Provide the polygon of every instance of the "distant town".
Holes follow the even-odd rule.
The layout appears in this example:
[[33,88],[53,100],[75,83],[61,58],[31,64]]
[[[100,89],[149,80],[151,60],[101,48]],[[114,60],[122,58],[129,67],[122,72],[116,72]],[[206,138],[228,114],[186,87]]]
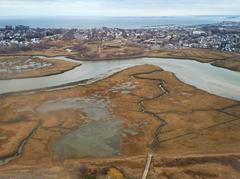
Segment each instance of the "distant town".
[[110,28],[104,27],[97,29],[63,29],[31,28],[27,26],[20,25],[16,26],[8,26],[0,29],[0,52],[2,53],[12,51],[25,51],[37,48],[46,48],[43,43],[46,40],[52,41],[57,40],[78,40],[82,42],[119,40],[132,45],[156,50],[161,49],[170,49],[193,48],[212,49],[221,51],[240,52],[240,22],[234,22],[226,21],[220,23],[203,25],[187,26],[168,25],[152,27],[146,27],[139,29],[130,29]]

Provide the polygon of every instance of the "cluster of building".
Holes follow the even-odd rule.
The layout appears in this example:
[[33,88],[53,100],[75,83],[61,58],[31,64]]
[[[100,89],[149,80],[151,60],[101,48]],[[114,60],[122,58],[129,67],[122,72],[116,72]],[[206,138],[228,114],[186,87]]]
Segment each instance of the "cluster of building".
[[222,22],[222,23],[206,25],[186,26],[177,26],[171,25],[155,27],[154,28],[148,27],[137,29],[129,29],[109,28],[105,27],[96,29],[73,29],[69,30],[59,29],[50,29],[30,28],[22,25],[14,27],[10,26],[0,29],[0,48],[13,45],[14,44],[18,46],[27,46],[40,43],[43,39],[47,38],[53,40],[57,39],[68,40],[78,39],[84,42],[95,41],[109,41],[117,39],[121,39],[129,44],[154,49],[167,49],[190,48],[202,48],[226,51],[240,52],[240,22]]
[[212,49],[226,51],[240,52],[240,24],[237,26],[230,25],[226,26],[224,22],[220,24],[191,26],[185,27],[169,25],[167,26],[161,26],[157,28],[128,29],[108,28],[95,29],[83,30],[76,30],[75,37],[84,40],[88,41],[105,40],[122,39],[126,40],[130,44],[143,47],[157,49],[167,49],[190,48],[199,48]]
[[63,33],[63,29],[53,29],[35,28],[31,28],[27,26],[19,25],[19,26],[12,27],[14,26],[7,26],[4,28],[0,28],[0,50],[3,49],[13,49],[15,48],[24,49],[24,47],[31,47],[29,46],[40,44],[41,41],[46,37],[53,36],[57,36],[55,35]]

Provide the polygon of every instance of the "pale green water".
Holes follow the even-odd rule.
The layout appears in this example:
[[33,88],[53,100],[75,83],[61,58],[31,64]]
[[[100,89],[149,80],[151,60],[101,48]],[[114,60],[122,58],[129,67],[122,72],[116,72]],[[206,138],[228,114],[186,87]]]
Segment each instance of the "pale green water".
[[87,157],[91,156],[98,157],[111,156],[119,154],[120,145],[121,137],[119,131],[120,126],[121,128],[121,121],[111,119],[113,120],[102,121],[102,120],[86,124],[75,130],[66,135],[58,141],[53,145],[53,150],[62,158]]
[[94,156],[102,157],[103,156],[110,156],[119,154],[119,150],[121,142],[121,137],[120,130],[122,126],[121,122],[118,118],[108,111],[108,105],[110,104],[108,100],[101,100],[93,98],[67,98],[67,99],[56,101],[50,101],[43,104],[37,108],[37,112],[44,113],[52,111],[57,111],[67,109],[79,109],[86,114],[86,122],[80,127],[67,134],[58,140],[52,147],[55,152],[62,158],[64,158]]
[[[82,65],[74,69],[61,74],[44,77],[23,79],[9,80],[0,80],[0,94],[19,91],[39,89],[40,88],[53,87],[63,85],[70,83],[86,80],[90,83],[100,80],[108,76],[125,69],[131,67],[138,65],[149,64],[155,65],[160,67],[167,71],[173,72],[179,79],[188,84],[195,86],[200,89],[204,90],[210,93],[232,99],[240,100],[240,72],[236,72],[221,68],[213,66],[210,64],[201,63],[196,61],[190,60],[167,59],[161,58],[140,58],[138,59],[117,60],[105,61],[96,61],[82,62],[81,61]],[[53,59],[62,58],[66,61],[66,58],[61,57],[57,57]]]

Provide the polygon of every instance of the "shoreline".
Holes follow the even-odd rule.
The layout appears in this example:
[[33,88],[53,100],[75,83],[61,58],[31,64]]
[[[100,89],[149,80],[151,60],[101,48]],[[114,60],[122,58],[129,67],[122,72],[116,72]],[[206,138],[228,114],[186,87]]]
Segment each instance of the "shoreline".
[[50,76],[57,75],[64,73],[68,71],[70,71],[82,65],[80,64],[77,65],[72,67],[72,68],[65,70],[61,70],[58,72],[53,73],[44,75],[38,75],[27,77],[21,77],[11,78],[7,78],[1,79],[1,78],[0,76],[0,81],[8,80],[23,79],[33,78],[46,77]]
[[[0,56],[0,63],[6,63],[6,65],[1,65],[1,69],[6,69],[19,66],[20,68],[25,65],[28,65],[28,61],[30,60],[29,64],[30,63],[47,64],[49,64],[49,66],[24,68],[26,69],[24,70],[15,70],[0,72],[0,81],[9,80],[23,79],[34,78],[49,76],[56,75],[69,71],[70,71],[77,67],[81,65],[81,64],[76,61],[68,61],[63,59],[59,59],[47,58],[43,56],[33,56],[35,55],[27,56],[19,56],[13,55],[15,56],[10,56],[6,57]],[[8,63],[11,64],[13,63],[13,65],[8,66]]]
[[[0,94],[0,99],[9,96],[14,95],[27,95],[33,93],[44,92],[51,91],[55,91],[63,89],[70,89],[79,86],[93,85],[94,84],[110,78],[118,74],[127,70],[135,67],[140,65],[134,65],[136,66],[129,67],[116,72],[106,77],[100,78],[102,79],[97,80],[94,78],[87,79],[74,82],[72,82],[64,84],[51,87],[47,87],[36,89],[19,91]],[[203,91],[211,95],[217,96],[225,99],[229,99],[238,102],[240,102],[239,100],[231,98],[228,98],[223,96],[219,96],[217,95],[204,90],[196,87],[196,86],[189,84],[181,80],[176,76],[174,72],[166,71],[167,72],[172,73],[177,80],[194,88],[195,89]],[[79,66],[80,66],[83,64],[79,64],[79,65],[73,68],[73,69],[78,67]],[[154,65],[155,67],[159,67],[160,68],[159,66]],[[60,74],[67,72],[65,71],[61,73]],[[230,69],[225,69],[225,68],[223,69],[228,70]],[[53,76],[51,75],[46,75],[49,76]],[[157,57],[153,57],[151,58],[155,58]],[[184,60],[188,60],[190,59],[186,59]],[[204,62],[200,62],[198,63],[202,63]],[[39,77],[43,77],[45,76],[41,76]],[[90,82],[90,83],[87,82],[91,81]],[[222,67],[217,67],[220,68]],[[141,64],[140,66],[142,66]],[[165,71],[164,69],[163,71]],[[36,78],[38,78],[37,76]]]
[[[150,149],[153,151],[157,149],[160,144],[167,141],[167,140],[160,141],[160,135],[163,127],[168,124],[165,120],[160,117],[156,113],[146,110],[145,111],[144,101],[149,101],[159,98],[163,97],[170,93],[166,87],[167,83],[164,80],[147,77],[141,77],[141,75],[148,75],[157,72],[162,73],[160,72],[165,72],[173,74],[173,78],[174,78],[179,82],[189,86],[195,90],[199,90],[202,91],[208,95],[233,101],[235,104],[228,106],[224,107],[224,109],[233,107],[240,106],[240,101],[234,99],[230,99],[207,92],[189,84],[185,83],[178,78],[174,73],[164,70],[157,66],[154,66],[160,69],[156,70],[148,71],[137,73],[129,74],[129,77],[133,77],[137,79],[148,80],[153,81],[157,81],[159,86],[158,89],[160,93],[158,95],[151,98],[144,98],[137,96],[141,99],[138,103],[139,108],[140,106],[139,112],[149,114],[147,115],[153,116],[156,120],[160,121],[160,123],[155,130],[153,139],[150,145]],[[2,160],[2,164],[0,163],[0,167],[10,164],[12,160],[13,161],[21,156],[24,150],[25,145],[27,140],[31,138],[35,131],[39,128],[41,123],[39,123],[25,139],[19,144],[18,150],[11,155],[1,158],[0,157],[0,161]],[[77,84],[61,86],[57,87],[58,89],[55,87],[45,88],[36,90],[32,90],[28,91],[8,93],[0,95],[0,99],[11,96],[24,95],[28,95],[27,93],[33,92],[34,94],[39,93],[46,93],[57,90],[65,90],[64,86],[65,87],[70,88],[75,88],[81,85],[79,82],[73,82]],[[135,68],[136,66],[119,71],[107,77],[89,84],[83,84],[83,86],[94,85],[97,83],[101,83],[102,81],[107,80],[119,74],[129,70]],[[99,159],[108,159],[125,158],[129,156],[124,155],[116,156],[102,157],[81,157],[76,160],[82,160]],[[143,155],[130,156],[134,157],[145,156]],[[161,154],[157,154],[153,156],[161,156]],[[223,109],[215,109],[220,111]],[[139,66],[145,66],[144,64]],[[68,159],[69,161],[74,159]],[[84,83],[85,80],[81,81]],[[232,116],[235,117],[237,116]],[[234,119],[237,120],[239,119]]]
[[[221,68],[235,72],[240,72],[240,71],[213,64],[212,62],[218,61],[216,60],[206,61],[206,62],[201,60],[181,57],[178,58],[174,57],[170,57],[152,56],[148,56],[144,55],[138,56],[126,57],[108,58],[100,59],[94,58],[96,59],[78,59],[71,56],[61,56],[55,55],[57,56],[36,55],[36,56],[34,55],[30,57],[32,57],[41,56],[46,58],[50,58],[65,57],[79,62],[83,61],[84,62],[89,62],[106,61],[123,60],[123,61],[126,60],[134,59],[135,60],[143,58],[152,58],[167,59],[186,60],[191,60],[196,61],[200,63],[207,63],[215,67]],[[21,79],[35,78],[51,76],[61,74],[72,70],[82,65],[83,64],[79,64],[75,66],[74,66],[71,68],[66,70],[62,70],[58,72],[44,75],[38,75],[27,77],[5,78],[3,79],[0,78],[0,80],[10,80]],[[60,85],[63,86],[68,86],[68,84],[70,84],[71,86],[72,83],[68,83],[65,85]],[[82,82],[80,81],[78,82],[73,82],[73,83],[77,83]],[[27,55],[22,55],[25,56]],[[207,60],[209,59],[204,59]],[[1,54],[0,56],[1,58]],[[16,57],[18,57],[17,55]],[[84,79],[83,81],[85,81]],[[56,87],[58,87],[57,85]]]
[[[173,163],[177,160],[181,163],[181,161],[188,162],[197,160],[200,164],[202,158],[211,164],[212,158],[217,158],[219,162],[223,160],[227,160],[228,157],[237,156],[239,157],[239,153],[233,149],[233,151],[223,148],[223,150],[214,152],[211,148],[204,153],[200,150],[193,150],[191,153],[191,147],[188,151],[180,150],[180,153],[168,152],[166,151],[164,146],[167,144],[163,141],[171,137],[171,134],[166,134],[166,131],[170,129],[166,128],[163,128],[163,133],[161,133],[162,137],[160,138],[163,142],[160,144],[162,148],[162,153],[158,151],[154,156],[154,167],[158,167],[158,164],[164,168],[165,165],[169,165]],[[128,153],[118,156],[119,155],[108,157],[88,157],[68,159],[64,161],[60,161],[56,160],[56,162],[53,166],[58,167],[61,165],[64,169],[72,171],[72,167],[77,168],[85,164],[92,167],[94,166],[97,167],[103,166],[105,167],[112,166],[116,167],[121,166],[125,175],[127,169],[131,167],[134,163],[138,168],[141,172],[144,168],[142,165],[146,155],[143,151],[134,155]],[[119,79],[124,79],[123,82],[127,82],[131,76],[137,76],[141,78],[144,78],[142,82],[139,82],[139,86],[146,85],[150,82],[156,87],[153,94],[147,92],[151,92],[151,89],[147,90],[143,89],[142,93],[131,93],[128,95],[138,94],[140,98],[136,99],[136,104],[141,103],[141,98],[144,100],[149,100],[149,102],[154,102],[155,95],[159,95],[158,94],[161,90],[158,81],[162,80],[166,80],[167,76],[164,76],[166,71],[162,71],[158,66],[159,69],[154,69],[155,67],[151,67],[152,70],[161,72],[156,74],[156,77],[152,76],[156,73],[150,74],[151,71],[143,65],[139,70],[135,71],[137,67],[132,67],[131,66],[132,70],[126,68],[125,71],[119,71],[122,73],[118,77],[114,76],[114,84],[109,85],[108,89],[111,89],[112,85],[114,86],[115,82],[118,83]],[[12,172],[11,170],[12,166],[20,175],[24,175],[26,173],[22,170],[27,166],[29,167],[29,171],[33,175],[37,174],[37,172],[33,172],[37,168],[41,169],[42,172],[47,165],[48,167],[48,163],[44,163],[44,160],[34,165],[28,163],[29,157],[18,159],[0,167],[1,175],[7,174]],[[92,88],[93,91],[85,89],[81,87],[69,92],[67,90],[58,96],[54,97],[54,99],[58,99],[59,96],[67,97],[74,92],[81,91],[80,89],[86,90],[87,93],[83,92],[80,96],[90,94],[95,91],[98,92],[105,89],[105,84],[109,84],[110,79],[104,78],[103,80],[95,82],[94,84],[90,84],[89,88]],[[169,77],[170,77],[166,84],[166,91],[170,87],[169,95],[173,95],[177,92],[172,91],[175,89],[174,83],[169,83],[171,79],[181,83],[185,83],[181,81],[172,73]],[[27,100],[43,95],[52,96],[53,92],[39,92],[39,94],[30,95],[30,99],[26,99],[23,95],[20,99]],[[24,146],[24,150],[29,152],[32,148],[29,146],[34,146],[36,143],[28,143]],[[225,103],[221,103],[225,108],[231,108],[231,105],[238,106],[240,103],[235,101],[235,104]],[[154,112],[154,108],[151,108],[151,106],[147,106],[148,101],[144,101],[147,103],[142,107],[147,107],[145,112]],[[207,111],[211,120],[211,110],[216,110],[223,108],[221,107],[216,108],[213,106],[207,110]],[[172,122],[166,116],[162,116],[164,120],[171,123],[163,127],[173,126]],[[112,103],[118,107],[111,110],[116,110],[122,106],[122,104],[117,102],[118,100]],[[151,121],[155,119],[149,113],[149,120],[148,117],[144,120]],[[158,100],[164,103],[168,95]],[[224,102],[222,97],[218,97],[217,100]],[[172,113],[177,114],[181,116],[176,109]],[[203,91],[204,95],[214,95]],[[217,124],[223,125],[222,121],[217,121]],[[206,125],[215,126],[216,124],[207,123]],[[37,136],[34,136],[34,141],[39,140]],[[129,119],[125,120],[130,122],[132,118],[129,115]],[[202,107],[195,106],[198,111]],[[227,119],[226,123],[234,119]],[[149,138],[149,142],[150,144],[153,138]],[[168,142],[169,146],[171,150],[171,142]],[[136,111],[137,111],[142,109],[136,107]],[[73,96],[78,96],[80,95],[74,93]],[[193,87],[202,93],[200,89]],[[157,76],[162,73],[163,76]],[[39,102],[44,104],[45,98],[44,101]],[[204,105],[202,102],[198,105]],[[181,143],[177,143],[176,145],[181,145]],[[59,165],[58,166],[59,162],[64,162]],[[102,83],[104,79],[106,83]],[[16,99],[13,95],[12,99]],[[152,129],[151,133],[155,133]],[[4,103],[7,102],[4,98]],[[119,113],[114,114],[119,116]],[[100,96],[104,94],[101,92]],[[177,136],[181,134],[176,133]],[[183,87],[183,89],[188,89],[184,87]],[[183,140],[181,137],[179,140]],[[35,153],[30,155],[36,155]],[[50,172],[51,168],[48,169]],[[187,86],[192,86],[187,84]],[[43,120],[48,120],[47,118]],[[201,120],[199,117],[199,122]],[[237,118],[233,120],[238,120]],[[197,130],[193,132],[198,132]],[[128,102],[131,103],[131,100]],[[39,133],[34,134],[38,135]],[[180,90],[184,92],[184,90]],[[162,113],[156,113],[161,114]],[[154,137],[154,135],[151,136]],[[178,150],[178,148],[175,149]]]
[[[230,67],[223,65],[215,64],[214,62],[232,60],[240,58],[240,53],[232,52],[227,52],[215,50],[207,49],[201,49],[189,48],[191,49],[187,49],[165,50],[160,49],[162,50],[153,51],[155,50],[149,51],[144,51],[143,54],[136,55],[130,56],[126,55],[126,56],[113,57],[99,58],[90,58],[86,57],[82,58],[82,57],[78,58],[76,55],[78,54],[52,55],[47,55],[43,53],[35,54],[34,55],[30,53],[28,54],[0,54],[0,57],[17,56],[21,57],[22,56],[32,56],[30,57],[38,56],[42,56],[48,58],[65,57],[78,61],[98,61],[119,60],[123,60],[143,58],[163,58],[170,59],[172,58],[181,60],[183,59],[187,59],[197,61],[203,63],[211,63],[211,65],[222,68],[232,70],[230,71],[240,72],[240,70],[236,67]],[[207,54],[205,53],[214,53],[212,58],[210,54],[208,55],[210,56],[205,58],[201,57],[201,54],[196,54],[195,53],[199,53],[197,52]],[[194,51],[194,53],[194,54],[189,54],[188,55],[189,51]],[[153,53],[164,53],[162,54],[155,54]],[[182,54],[177,54],[179,53],[184,53]],[[181,56],[181,55],[185,55],[186,56]],[[226,55],[227,56],[222,56],[222,55]]]

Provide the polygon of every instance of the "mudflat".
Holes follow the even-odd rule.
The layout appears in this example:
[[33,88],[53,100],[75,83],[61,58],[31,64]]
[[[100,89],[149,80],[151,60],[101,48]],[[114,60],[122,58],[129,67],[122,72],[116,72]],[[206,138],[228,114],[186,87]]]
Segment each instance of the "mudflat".
[[[150,65],[143,65],[131,68],[89,85],[49,91],[38,91],[30,93],[2,96],[0,102],[0,165],[0,177],[19,176],[24,177],[65,178],[76,178],[89,176],[106,177],[114,173],[119,176],[127,178],[140,178],[144,169],[145,162],[148,152],[154,155],[153,162],[150,169],[149,178],[187,178],[206,177],[229,178],[239,178],[240,164],[239,160],[240,142],[239,132],[240,102],[216,96],[197,89],[178,80],[173,73],[164,71],[158,67]],[[87,136],[84,145],[77,141],[83,136]],[[86,152],[89,148],[93,149],[99,152]],[[66,150],[60,150],[63,144]],[[94,147],[96,140],[100,142]],[[95,111],[102,111],[100,114]],[[98,135],[103,136],[98,139]]]
[[46,76],[63,73],[64,72],[72,69],[79,65],[79,64],[62,60],[52,59],[48,59],[40,57],[22,56],[1,56],[0,59],[0,80],[12,79],[23,78]]

